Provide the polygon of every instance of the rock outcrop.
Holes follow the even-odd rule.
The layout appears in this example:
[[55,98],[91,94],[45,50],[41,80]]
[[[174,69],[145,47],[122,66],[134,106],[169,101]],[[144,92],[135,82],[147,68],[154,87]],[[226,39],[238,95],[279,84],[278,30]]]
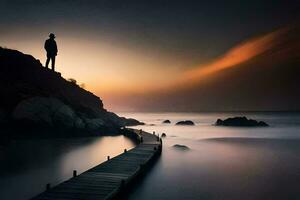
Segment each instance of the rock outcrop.
[[269,126],[268,124],[262,121],[257,121],[252,119],[248,119],[245,117],[235,117],[233,118],[228,118],[224,120],[218,119],[215,124],[215,125],[220,126],[228,126],[245,127],[264,127]]
[[189,120],[185,120],[187,121],[180,121],[175,124],[177,125],[195,125],[193,121]]
[[[140,125],[142,123],[134,119],[126,119],[104,109],[101,99],[92,93],[80,87],[73,82],[68,81],[61,77],[60,73],[54,72],[43,67],[41,63],[33,57],[15,50],[5,49],[0,47],[0,89],[1,93],[0,104],[0,124],[7,129],[13,129],[17,126],[21,129],[31,127],[30,130],[42,127],[48,129],[52,128],[56,130],[60,129],[65,130],[83,130],[79,132],[86,134],[91,131],[101,134],[112,132],[116,132],[122,127],[132,125]],[[9,131],[14,133],[18,131]]]
[[169,120],[165,120],[161,123],[170,124],[172,122]]

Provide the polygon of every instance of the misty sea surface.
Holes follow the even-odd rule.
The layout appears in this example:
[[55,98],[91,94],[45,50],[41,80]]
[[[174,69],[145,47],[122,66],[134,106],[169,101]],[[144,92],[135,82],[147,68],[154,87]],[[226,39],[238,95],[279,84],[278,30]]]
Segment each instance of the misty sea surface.
[[[147,125],[135,127],[149,132],[166,133],[167,137],[163,138],[163,150],[161,156],[144,178],[139,181],[129,194],[129,200],[159,200],[190,199],[213,200],[289,200],[300,200],[300,113],[277,112],[256,113],[249,113],[118,113],[122,116],[135,118],[146,123]],[[271,127],[255,128],[220,127],[213,125],[218,118],[224,119],[235,116],[246,116],[252,119],[265,121]],[[195,126],[179,126],[174,124],[182,120],[191,120],[195,122]],[[184,150],[172,147],[176,144],[185,145],[190,150]],[[162,120],[170,119],[172,124],[162,124]]]
[[72,177],[73,175],[73,170],[77,170],[78,175],[83,172],[107,160],[108,155],[113,157],[123,153],[124,149],[132,149],[135,145],[131,140],[123,136],[106,136],[102,137],[73,138],[63,139],[47,139],[25,140],[12,141],[11,143],[3,147],[0,146],[0,200],[26,200],[46,190],[46,184],[49,183],[54,186]]

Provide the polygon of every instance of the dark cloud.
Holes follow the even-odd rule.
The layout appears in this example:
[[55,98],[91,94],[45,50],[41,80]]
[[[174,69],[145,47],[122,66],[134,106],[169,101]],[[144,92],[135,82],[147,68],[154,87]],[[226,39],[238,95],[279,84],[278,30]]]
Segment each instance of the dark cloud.
[[[0,11],[5,17],[0,18],[0,29],[7,29],[12,28],[12,31],[18,30],[19,26],[42,29],[59,29],[67,27],[74,31],[84,30],[84,31],[102,34],[109,35],[117,40],[129,42],[134,46],[146,46],[151,49],[161,49],[175,55],[180,55],[187,59],[193,59],[197,60],[197,55],[201,54],[205,58],[209,59],[223,52],[234,44],[254,34],[259,34],[283,25],[292,21],[297,17],[297,12],[299,5],[296,0],[286,1],[277,0],[269,1],[256,0],[252,1],[179,1],[173,0],[147,1],[137,0],[133,1],[115,0],[68,0],[64,1],[56,0],[52,1],[48,0],[2,0],[0,4]],[[9,34],[9,29],[5,31]]]

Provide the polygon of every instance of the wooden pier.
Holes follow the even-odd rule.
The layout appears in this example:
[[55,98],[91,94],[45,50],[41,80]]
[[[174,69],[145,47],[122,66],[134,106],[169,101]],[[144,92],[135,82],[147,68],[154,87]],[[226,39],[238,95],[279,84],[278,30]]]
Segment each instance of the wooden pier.
[[122,197],[126,190],[136,177],[147,171],[148,166],[161,154],[162,146],[161,139],[153,133],[152,134],[139,130],[130,129],[132,135],[138,139],[139,143],[136,147],[130,150],[124,150],[124,153],[113,158],[108,157],[106,161],[91,169],[79,175],[78,176],[76,171],[73,172],[73,178],[70,179],[52,188],[47,183],[46,191],[35,197],[31,200],[90,200],[113,199],[123,198]]

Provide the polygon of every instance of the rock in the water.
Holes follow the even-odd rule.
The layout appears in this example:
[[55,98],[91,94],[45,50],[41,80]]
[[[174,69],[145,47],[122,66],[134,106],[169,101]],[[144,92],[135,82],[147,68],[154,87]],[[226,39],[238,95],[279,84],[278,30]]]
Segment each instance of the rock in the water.
[[248,119],[245,117],[235,117],[233,118],[228,118],[224,120],[218,119],[215,124],[215,125],[220,126],[229,126],[246,127],[264,127],[269,126],[268,124],[262,121],[257,121],[252,119]]
[[176,144],[172,146],[174,147],[172,148],[176,148],[174,149],[185,151],[190,150],[190,148],[184,145]]
[[169,120],[165,120],[161,123],[165,123],[168,124],[172,122]]
[[166,137],[166,134],[164,133],[162,133],[161,137]]
[[177,125],[195,125],[193,121],[189,120],[185,120],[187,121],[180,121],[175,124]]

